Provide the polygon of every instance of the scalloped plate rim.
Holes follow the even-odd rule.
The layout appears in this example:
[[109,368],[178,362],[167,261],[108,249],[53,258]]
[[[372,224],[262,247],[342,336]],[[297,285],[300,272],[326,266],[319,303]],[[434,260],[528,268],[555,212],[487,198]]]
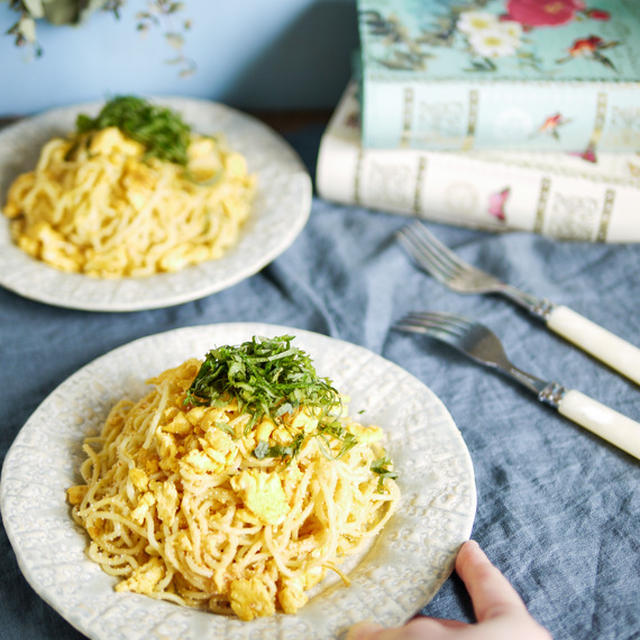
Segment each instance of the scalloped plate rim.
[[[22,541],[15,527],[7,487],[13,479],[8,470],[24,437],[50,403],[70,390],[77,396],[79,391],[72,389],[75,383],[91,372],[124,355],[139,355],[152,348],[155,341],[176,338],[183,341],[178,351],[185,349],[191,335],[210,331],[216,334],[277,335],[288,333],[302,339],[303,347],[308,350],[304,343],[315,344],[316,349],[323,345],[336,354],[341,348],[366,357],[397,376],[405,384],[410,382],[423,390],[425,396],[441,412],[448,435],[458,448],[457,454],[464,470],[465,477],[460,478],[462,484],[466,483],[470,499],[465,513],[461,514],[455,534],[455,548],[470,536],[475,516],[477,497],[472,459],[460,432],[444,404],[423,382],[394,363],[358,345],[311,331],[279,325],[247,322],[188,326],[147,335],[113,349],[89,362],[68,377],[42,401],[17,434],[5,457],[0,480],[0,508],[4,526],[24,577],[38,595],[79,631],[96,640],[108,640],[112,637],[99,626],[91,628],[74,609],[68,610],[55,588],[42,586],[28,563],[34,561],[21,546]],[[399,624],[407,620],[420,608],[428,603],[452,572],[455,556],[452,547],[442,559],[438,575],[431,575],[429,588],[415,610],[408,610],[399,616],[396,611],[389,619],[381,619],[382,624]],[[256,638],[261,622],[277,621],[277,634],[260,635],[259,638],[299,638],[288,633],[288,623],[294,624],[297,616],[303,617],[314,601],[315,597],[295,616],[277,614],[271,618],[260,618],[250,623],[242,623],[247,630],[246,637]],[[154,606],[167,606],[168,618],[174,613],[181,613],[194,619],[199,614],[229,620],[224,617],[155,600],[136,594],[117,594],[111,596],[138,598],[141,609],[148,609]],[[86,542],[84,535],[72,521],[67,508],[62,526],[71,528]],[[360,617],[345,622],[339,631],[334,626],[332,635],[318,635],[313,637],[324,638],[335,637]],[[84,558],[82,563],[88,571],[102,573],[94,563]],[[237,631],[221,637],[233,640],[239,636]],[[139,637],[134,633],[123,637],[130,640]],[[391,551],[388,544],[382,552]],[[361,563],[366,564],[369,552]],[[390,524],[378,536],[383,536]],[[182,354],[184,358],[195,354]],[[319,356],[311,352],[315,360]]]
[[[169,95],[156,95],[148,98],[160,104],[166,104],[178,110],[182,108],[201,109],[200,121],[216,111],[227,117],[233,118],[259,135],[263,141],[271,143],[288,162],[282,163],[283,171],[282,177],[297,183],[298,199],[294,208],[282,207],[283,215],[292,215],[286,230],[273,244],[261,242],[259,237],[252,237],[251,227],[240,236],[238,244],[246,242],[245,235],[261,250],[249,263],[237,258],[241,266],[235,272],[216,275],[234,254],[238,245],[231,247],[220,259],[209,261],[169,274],[162,273],[142,278],[96,279],[80,274],[67,274],[33,258],[14,245],[9,235],[9,220],[0,212],[0,250],[9,252],[18,266],[35,271],[31,280],[16,282],[11,273],[0,270],[0,285],[25,298],[58,307],[99,312],[129,312],[173,306],[202,298],[232,286],[258,272],[289,248],[303,229],[310,215],[312,199],[312,185],[311,178],[299,155],[282,136],[256,117],[224,104],[204,99]],[[53,128],[52,119],[64,118],[83,110],[94,111],[104,102],[91,101],[50,109],[0,129],[0,173],[7,171],[6,162],[11,156],[11,149],[3,149],[4,143],[19,131],[29,135],[40,127]],[[96,285],[107,290],[123,285],[140,283],[141,298],[132,296],[128,300],[108,299],[86,301],[66,298],[59,290],[60,285],[68,290],[73,290],[76,283]],[[171,286],[165,286],[165,293],[147,298],[144,292],[149,284],[161,287],[162,281],[180,274],[192,274],[193,285],[186,291],[170,292]],[[44,275],[54,280],[55,286],[39,288],[37,278]],[[200,273],[208,265],[212,272],[214,279],[207,281]],[[271,185],[261,186],[258,180],[258,189],[268,189]],[[250,225],[256,221],[253,217],[246,223]],[[198,122],[191,122],[194,128],[198,129]],[[227,137],[234,132],[222,131]]]

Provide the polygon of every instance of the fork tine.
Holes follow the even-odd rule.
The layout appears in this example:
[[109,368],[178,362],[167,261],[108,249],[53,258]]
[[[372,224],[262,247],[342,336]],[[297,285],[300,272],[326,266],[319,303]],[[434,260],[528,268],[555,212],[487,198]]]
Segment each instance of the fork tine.
[[418,264],[438,279],[446,281],[451,279],[457,275],[458,271],[455,265],[433,246],[425,242],[416,234],[412,228],[407,227],[398,231],[398,237],[402,245]]
[[456,346],[459,341],[473,324],[461,316],[457,316],[453,314],[439,313],[415,313],[410,313],[395,325],[394,328],[402,330],[406,330],[418,333],[423,333],[450,343]]
[[409,315],[424,319],[445,322],[452,322],[467,326],[468,326],[474,323],[462,315],[446,312],[438,312],[423,311],[419,312],[410,312]]
[[406,228],[398,231],[398,239],[404,248],[420,267],[433,275],[437,279],[446,281],[454,277],[455,273],[450,263],[442,261],[436,253],[428,245],[424,245],[417,236],[414,235],[411,229]]
[[459,258],[456,254],[443,244],[423,225],[419,223],[414,223],[404,228],[406,238],[413,244],[418,257],[418,262],[421,262],[420,257],[427,263],[433,264],[434,268],[439,268],[449,279],[469,270],[470,266]]
[[454,325],[434,320],[417,317],[410,314],[400,321],[404,326],[411,325],[418,327],[422,327],[425,329],[437,331],[442,331],[452,335],[459,336],[463,334],[464,330]]
[[459,315],[449,313],[425,312],[411,312],[403,320],[403,322],[418,324],[450,331],[451,332],[460,335],[472,327],[474,323]]
[[418,222],[414,222],[409,226],[416,237],[420,239],[423,245],[427,245],[436,249],[443,260],[447,260],[456,267],[462,269],[467,269],[471,266],[464,261],[453,251],[443,243],[422,224]]
[[431,326],[420,322],[414,322],[410,320],[403,320],[393,326],[395,329],[408,331],[416,333],[424,334],[448,343],[455,346],[459,337],[456,334],[448,332],[435,326]]

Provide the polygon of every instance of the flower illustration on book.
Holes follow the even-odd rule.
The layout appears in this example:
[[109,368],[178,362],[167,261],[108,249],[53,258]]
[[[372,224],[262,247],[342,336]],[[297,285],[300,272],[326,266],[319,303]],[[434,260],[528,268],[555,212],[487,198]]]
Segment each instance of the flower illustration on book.
[[489,198],[488,209],[489,214],[502,222],[506,221],[505,206],[511,191],[511,187],[504,187],[501,191],[490,194]]
[[[404,16],[375,9],[365,9],[358,12],[360,25],[376,43],[374,49],[365,53],[370,61],[388,69],[400,71],[427,71],[429,61],[437,56],[435,49],[452,48],[465,50],[471,62],[463,71],[495,73],[501,66],[512,71],[514,61],[520,68],[531,68],[538,72],[546,72],[542,57],[536,52],[535,43],[527,34],[535,29],[565,25],[576,19],[610,20],[609,11],[596,8],[587,8],[585,0],[482,0],[462,0],[455,2],[439,0],[439,9],[432,12],[428,22],[419,26],[407,23]],[[591,57],[612,68],[614,64],[601,53],[602,49],[616,46],[618,42],[606,43],[596,35],[574,41],[568,56],[557,62],[565,62],[577,57]],[[418,4],[427,2],[423,0],[413,0]]]
[[585,9],[585,3],[581,0],[507,0],[506,7],[506,18],[519,23],[527,29],[534,27],[563,25],[571,21],[576,17],[576,13]]
[[496,69],[493,59],[515,55],[522,44],[521,40],[522,28],[520,24],[514,21],[504,20],[491,13],[478,11],[468,11],[460,13],[456,25],[457,30],[465,36],[473,57],[471,71],[495,71]]
[[560,136],[558,130],[561,127],[571,122],[571,119],[566,118],[560,113],[558,112],[547,117],[544,121],[538,128],[534,134],[546,134],[551,135],[554,139],[559,140]]
[[499,20],[496,15],[485,12],[470,11],[461,13],[456,26],[458,30],[466,36],[473,53],[482,58],[496,58],[514,55],[521,44],[520,38],[522,31],[521,26],[516,22]]
[[558,63],[564,63],[572,60],[578,58],[592,59],[610,68],[615,71],[615,67],[609,58],[600,52],[603,50],[618,46],[621,43],[617,41],[611,41],[607,42],[597,35],[591,35],[587,37],[575,40],[568,50],[569,55],[555,61]]

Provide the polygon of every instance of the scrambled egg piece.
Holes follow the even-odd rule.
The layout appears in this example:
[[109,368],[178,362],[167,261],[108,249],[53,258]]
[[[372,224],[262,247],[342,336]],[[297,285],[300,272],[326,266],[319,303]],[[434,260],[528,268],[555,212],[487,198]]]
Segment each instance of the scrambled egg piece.
[[283,588],[278,593],[278,600],[284,613],[292,614],[305,605],[308,600],[307,596],[304,592],[304,586],[301,581],[294,578],[290,580],[285,580]]
[[168,480],[163,482],[152,482],[151,486],[156,502],[156,508],[158,516],[163,522],[170,526],[173,524],[179,504],[179,498],[177,489],[173,481]]
[[130,479],[133,486],[140,491],[146,491],[149,481],[147,474],[141,469],[135,467],[130,469],[128,474]]
[[274,472],[267,472],[255,469],[243,471],[231,479],[232,488],[241,495],[247,508],[262,521],[267,524],[276,525],[282,522],[290,509],[278,474]]
[[82,501],[88,490],[88,486],[86,484],[82,485],[78,485],[70,487],[67,491],[67,497],[70,505],[79,505]]
[[197,473],[216,472],[220,465],[203,451],[195,449],[189,452],[183,459],[183,463],[189,466]]
[[308,570],[304,575],[304,588],[309,589],[313,586],[320,582],[325,575],[326,571],[322,566],[315,566]]
[[149,511],[150,507],[154,505],[156,501],[154,494],[150,492],[146,492],[141,497],[136,507],[131,512],[131,519],[141,526],[146,516]]
[[136,569],[129,578],[120,582],[114,587],[117,592],[129,591],[147,595],[153,593],[155,587],[165,575],[164,564],[160,558],[154,557],[147,562]]
[[380,441],[383,437],[383,432],[381,428],[376,426],[366,426],[355,423],[349,423],[349,431],[357,438],[359,443],[365,444],[369,444]]
[[240,619],[248,621],[261,616],[269,616],[275,614],[275,608],[274,599],[269,593],[263,582],[256,578],[249,579],[240,579],[232,581],[230,585],[230,604],[232,609]]
[[261,421],[256,428],[256,441],[267,441],[269,437],[274,430],[276,426],[274,422],[268,418],[264,417]]
[[155,435],[157,442],[158,451],[162,459],[161,462],[175,459],[177,452],[177,448],[175,440],[172,434],[165,433],[161,430],[157,430]]
[[117,127],[112,126],[103,129],[94,133],[89,140],[89,150],[91,154],[101,154],[106,155],[114,153],[121,153],[127,156],[138,156],[145,152],[143,145],[123,135]]
[[192,423],[190,423],[184,413],[178,412],[172,420],[167,424],[162,427],[163,431],[170,433],[183,435],[191,432],[192,428]]
[[211,427],[205,432],[204,437],[200,437],[192,444],[193,448],[183,456],[181,463],[197,473],[210,473],[219,474],[233,470],[238,451],[238,446],[228,434],[215,427]]
[[316,430],[318,423],[318,419],[314,416],[309,414],[307,409],[303,409],[298,412],[291,423],[291,428],[296,431],[302,430],[306,433],[310,433]]
[[233,465],[238,451],[238,447],[229,434],[222,431],[216,427],[210,427],[205,433],[204,439],[200,442],[209,457],[215,460],[220,466],[221,470],[229,471]]

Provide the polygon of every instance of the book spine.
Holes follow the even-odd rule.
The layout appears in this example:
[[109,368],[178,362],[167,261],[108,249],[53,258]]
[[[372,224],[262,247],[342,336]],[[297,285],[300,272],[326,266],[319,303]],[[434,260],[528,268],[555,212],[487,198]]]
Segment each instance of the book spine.
[[361,146],[357,124],[358,104],[352,95],[339,106],[321,142],[317,163],[316,186],[320,197],[337,202],[418,217],[433,221],[494,231],[521,230],[530,231],[561,239],[597,242],[640,242],[640,219],[636,214],[640,201],[640,185],[612,183],[604,179],[577,175],[538,166],[517,166],[511,163],[484,159],[474,154],[417,151],[410,149],[385,150],[365,149]]
[[640,108],[637,102],[639,83],[557,82],[487,82],[483,83],[392,81],[365,75],[363,86],[363,147],[368,148],[406,148],[429,150],[469,150],[495,149],[527,151],[635,151],[640,148]]

